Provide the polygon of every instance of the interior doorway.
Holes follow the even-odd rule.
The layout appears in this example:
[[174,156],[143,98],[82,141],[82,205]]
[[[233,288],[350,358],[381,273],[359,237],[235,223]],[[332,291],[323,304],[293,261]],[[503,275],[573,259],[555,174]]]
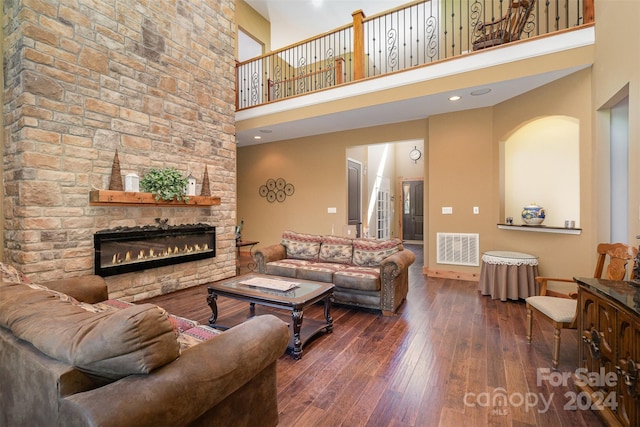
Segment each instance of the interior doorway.
[[403,182],[415,181],[410,190],[412,194],[410,202],[415,205],[410,207],[413,214],[411,224],[406,225],[411,230],[410,234],[417,244],[423,244],[425,230],[423,225],[425,208],[422,204],[426,198],[425,191],[424,161],[422,157],[415,159],[410,155],[418,147],[423,150],[424,140],[405,140],[372,144],[351,146],[346,149],[346,167],[347,204],[345,208],[345,224],[342,229],[351,229],[350,237],[357,234],[361,238],[394,238],[403,239],[403,209],[402,200]]
[[362,215],[362,164],[349,158],[348,161],[347,173],[348,199],[348,213],[347,224],[350,226],[355,226],[356,232],[356,237],[361,237]]
[[402,239],[405,241],[423,241],[424,237],[424,180],[402,180]]

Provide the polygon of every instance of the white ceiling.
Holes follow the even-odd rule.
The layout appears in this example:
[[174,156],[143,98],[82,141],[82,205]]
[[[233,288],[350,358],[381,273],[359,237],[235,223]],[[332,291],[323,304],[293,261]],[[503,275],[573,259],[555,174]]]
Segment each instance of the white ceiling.
[[[426,118],[432,115],[492,106],[592,65],[588,63],[555,68],[551,67],[546,71],[511,79],[500,78],[482,85],[456,88],[456,92],[448,91],[426,94],[416,93],[414,97],[378,105],[296,120],[252,127],[244,125],[248,120],[271,115],[374,92],[382,88],[399,87],[488,67],[498,67],[502,64],[538,57],[544,62],[544,55],[593,44],[595,39],[593,28],[528,41],[526,50],[520,45],[512,45],[467,55],[457,59],[346,86],[277,102],[237,112],[236,117],[238,146],[243,146],[266,143],[314,135]],[[369,0],[365,1],[337,0],[244,0],[272,23],[272,49],[288,45],[349,23],[353,11],[360,9],[368,16],[408,3],[404,0],[398,1]],[[492,90],[483,96],[471,96],[471,91],[488,88]],[[462,95],[462,100],[455,103],[448,101],[449,95]]]
[[271,23],[271,50],[278,49],[348,24],[352,22],[352,13],[361,9],[367,17],[411,2],[406,0],[245,0],[245,2],[258,12]]

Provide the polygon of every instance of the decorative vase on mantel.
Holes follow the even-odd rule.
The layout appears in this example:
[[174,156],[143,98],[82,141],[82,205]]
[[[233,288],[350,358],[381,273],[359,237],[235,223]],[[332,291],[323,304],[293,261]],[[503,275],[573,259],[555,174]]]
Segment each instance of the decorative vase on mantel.
[[209,178],[207,165],[205,163],[205,168],[204,170],[202,186],[201,191],[201,196],[209,196],[211,195],[210,188]]
[[118,151],[116,148],[114,158],[112,165],[111,177],[110,179],[109,190],[119,191],[123,191],[123,185],[120,164],[118,155]]
[[527,225],[540,225],[544,221],[546,214],[544,208],[532,202],[531,204],[524,206],[522,212],[522,216],[523,222]]

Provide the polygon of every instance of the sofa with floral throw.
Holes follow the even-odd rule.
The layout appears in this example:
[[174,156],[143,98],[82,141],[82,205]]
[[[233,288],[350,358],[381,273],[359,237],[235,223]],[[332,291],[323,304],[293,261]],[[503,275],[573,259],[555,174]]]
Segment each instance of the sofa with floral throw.
[[286,349],[289,337],[287,324],[270,315],[256,317],[223,333],[191,320],[175,316],[152,304],[134,304],[108,299],[106,282],[98,276],[80,277],[33,285],[14,269],[0,263],[0,403],[0,426],[138,426],[278,425],[276,362]]
[[256,249],[254,256],[258,272],[263,274],[334,283],[334,302],[338,303],[379,310],[385,315],[394,315],[408,295],[408,268],[415,260],[415,255],[403,247],[401,240],[392,238],[387,240],[351,238],[329,235],[313,235],[288,230],[283,232],[280,243]]

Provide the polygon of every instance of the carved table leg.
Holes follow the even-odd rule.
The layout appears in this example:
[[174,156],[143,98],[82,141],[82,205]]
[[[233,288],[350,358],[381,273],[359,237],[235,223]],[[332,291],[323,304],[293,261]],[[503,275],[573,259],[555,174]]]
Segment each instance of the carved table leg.
[[333,321],[331,316],[330,313],[331,306],[334,300],[333,295],[331,295],[325,299],[324,306],[324,314],[327,324],[326,329],[325,329],[327,333],[331,333],[333,329]]
[[300,334],[301,332],[301,327],[303,319],[303,310],[293,310],[292,315],[293,333],[294,331],[293,342],[293,346],[292,355],[294,359],[300,359],[302,356],[302,343]]
[[218,316],[217,299],[217,294],[214,293],[212,289],[208,289],[207,302],[207,303],[211,309],[212,313],[212,315],[209,319],[209,324],[211,325],[215,324],[216,321]]

